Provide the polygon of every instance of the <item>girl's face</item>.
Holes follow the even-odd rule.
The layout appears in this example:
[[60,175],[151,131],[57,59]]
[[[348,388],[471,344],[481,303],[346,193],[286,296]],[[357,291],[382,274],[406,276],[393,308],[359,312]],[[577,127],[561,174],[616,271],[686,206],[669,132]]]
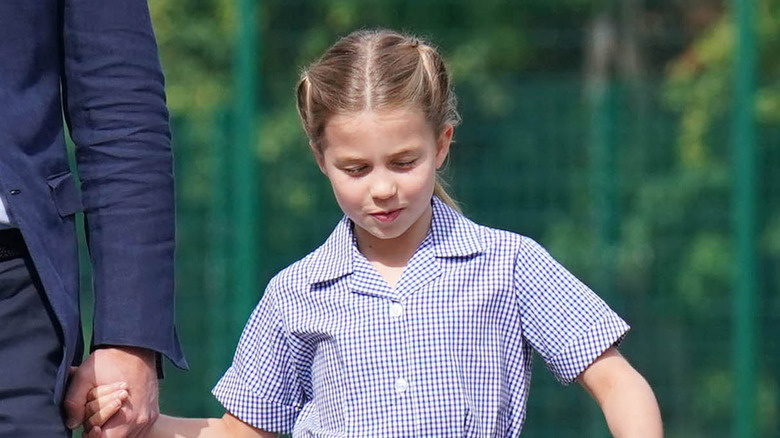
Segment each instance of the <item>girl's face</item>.
[[336,199],[342,210],[355,223],[358,243],[362,249],[375,243],[377,248],[386,246],[381,243],[397,243],[399,251],[417,247],[427,234],[431,218],[431,202],[437,169],[445,162],[454,129],[448,125],[437,135],[427,122],[422,112],[410,109],[394,109],[376,112],[371,111],[335,116],[325,126],[323,149],[321,153],[312,145],[318,165],[331,182]]

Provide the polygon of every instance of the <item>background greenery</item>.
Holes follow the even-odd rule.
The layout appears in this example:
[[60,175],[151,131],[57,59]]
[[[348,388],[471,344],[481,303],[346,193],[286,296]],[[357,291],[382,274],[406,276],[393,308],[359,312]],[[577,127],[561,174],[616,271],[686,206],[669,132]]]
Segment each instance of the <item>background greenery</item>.
[[[454,193],[470,217],[487,225],[513,230],[533,237],[609,302],[634,327],[621,349],[657,391],[669,437],[729,437],[734,403],[732,294],[735,288],[732,134],[735,28],[730,4],[719,0],[479,0],[258,0],[258,23],[256,144],[257,242],[258,268],[246,267],[258,283],[255,302],[272,274],[313,249],[326,237],[340,215],[329,188],[312,161],[294,107],[293,91],[301,68],[312,61],[339,36],[361,27],[388,27],[429,37],[440,46],[452,70],[464,123],[458,130],[447,173]],[[233,203],[240,199],[230,178],[239,164],[229,157],[235,147],[233,102],[248,90],[236,89],[233,71],[240,14],[234,0],[155,0],[150,3],[161,52],[173,122],[178,188],[178,322],[192,371],[184,374],[169,367],[162,391],[163,412],[196,416],[222,414],[208,391],[228,365],[239,334],[252,306],[236,306]],[[780,250],[780,14],[780,0],[757,0],[758,71],[755,111],[759,136],[756,175],[759,190],[758,249],[758,386],[755,392],[757,436],[774,436],[780,428],[780,390],[776,371],[780,368],[780,301],[778,297]],[[559,387],[537,359],[525,431],[528,436],[571,437],[607,435],[600,413],[582,389]]]

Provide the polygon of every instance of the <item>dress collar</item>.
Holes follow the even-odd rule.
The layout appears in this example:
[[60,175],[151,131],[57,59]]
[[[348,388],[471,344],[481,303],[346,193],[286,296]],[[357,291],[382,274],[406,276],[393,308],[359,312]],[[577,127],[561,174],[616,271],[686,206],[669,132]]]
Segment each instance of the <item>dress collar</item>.
[[[429,235],[434,253],[438,257],[446,258],[451,257],[466,257],[475,255],[482,252],[481,227],[469,220],[434,196],[432,200],[432,223]],[[308,257],[308,279],[310,284],[315,284],[337,279],[353,272],[353,251],[356,246],[352,221],[344,216],[339,222],[327,240]]]

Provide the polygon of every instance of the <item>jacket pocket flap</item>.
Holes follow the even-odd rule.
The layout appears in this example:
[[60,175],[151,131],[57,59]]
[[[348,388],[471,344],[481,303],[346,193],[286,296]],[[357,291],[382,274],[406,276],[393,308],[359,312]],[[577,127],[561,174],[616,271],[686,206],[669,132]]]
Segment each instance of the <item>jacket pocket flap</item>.
[[71,215],[84,210],[80,192],[76,185],[72,172],[67,172],[51,176],[47,178],[47,183],[51,190],[53,200],[59,215],[63,217]]

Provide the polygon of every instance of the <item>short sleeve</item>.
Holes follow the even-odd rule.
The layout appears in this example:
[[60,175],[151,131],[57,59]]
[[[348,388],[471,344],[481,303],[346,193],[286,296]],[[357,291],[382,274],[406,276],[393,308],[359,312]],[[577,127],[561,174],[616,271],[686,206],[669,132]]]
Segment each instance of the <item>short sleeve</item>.
[[282,320],[269,285],[269,289],[252,314],[244,329],[231,366],[211,391],[226,410],[243,421],[255,427],[268,431],[286,433],[292,430],[303,400],[300,382],[291,359],[291,353]]
[[528,238],[523,238],[515,269],[515,283],[521,304],[523,336],[542,357],[548,367],[560,382],[568,385],[608,348],[620,342],[630,326],[589,288],[552,258],[539,244]]

